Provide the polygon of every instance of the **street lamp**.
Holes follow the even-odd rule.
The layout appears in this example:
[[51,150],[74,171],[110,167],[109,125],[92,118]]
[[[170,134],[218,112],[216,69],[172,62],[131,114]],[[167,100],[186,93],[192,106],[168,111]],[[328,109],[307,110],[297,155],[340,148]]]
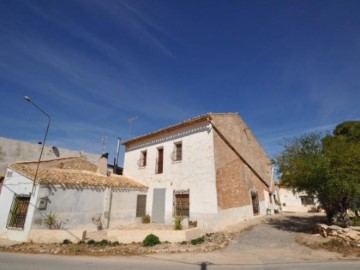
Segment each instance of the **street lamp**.
[[40,163],[44,148],[50,124],[50,119],[51,121],[50,115],[48,114],[34,103],[31,101],[30,97],[26,96],[24,96],[24,99],[28,102],[30,103],[36,108],[44,114],[48,118],[48,122],[46,130],[42,144],[42,146],[39,158],[37,165],[36,172],[35,170],[35,175],[33,181],[32,192],[32,196],[34,193],[35,182],[36,180]]

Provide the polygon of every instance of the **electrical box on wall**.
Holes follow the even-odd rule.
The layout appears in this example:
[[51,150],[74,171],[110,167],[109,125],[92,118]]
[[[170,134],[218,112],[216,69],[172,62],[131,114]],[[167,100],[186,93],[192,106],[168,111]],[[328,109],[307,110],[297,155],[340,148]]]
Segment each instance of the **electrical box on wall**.
[[38,205],[39,206],[37,206],[39,210],[46,210],[48,201],[48,198],[46,197],[41,197],[39,200]]

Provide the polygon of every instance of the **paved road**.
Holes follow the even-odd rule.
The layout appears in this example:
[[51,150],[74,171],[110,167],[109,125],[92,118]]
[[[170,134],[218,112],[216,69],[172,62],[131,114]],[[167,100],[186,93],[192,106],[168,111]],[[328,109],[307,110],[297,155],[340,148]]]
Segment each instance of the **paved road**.
[[309,220],[317,216],[306,214],[298,214],[296,215],[284,215],[276,217],[272,222],[266,221],[258,225],[250,231],[244,232],[231,242],[229,246],[222,250],[217,252],[197,254],[193,256],[186,254],[176,254],[168,255],[160,254],[151,256],[162,259],[169,259],[179,261],[184,261],[194,263],[201,261],[206,262],[210,262],[216,264],[251,264],[264,265],[282,263],[291,263],[317,261],[341,260],[345,259],[342,255],[322,250],[314,250],[296,243],[295,239],[298,234],[298,231],[311,230],[313,226],[307,224],[313,224]]
[[322,270],[343,269],[356,270],[360,269],[360,261],[305,262],[295,263],[251,264],[237,263],[217,264],[205,263],[200,261],[195,263],[176,261],[169,259],[166,260],[148,257],[129,257],[125,258],[91,257],[70,257],[43,255],[28,255],[0,253],[0,270],[39,270],[43,269],[48,270],[115,270],[123,269],[152,270],[162,269],[181,270],[187,269],[192,270],[208,270],[217,269],[221,270],[232,269],[264,269],[269,270],[274,269],[317,269]]
[[[228,247],[223,250],[209,253],[181,254],[162,254],[132,257],[70,257],[39,255],[28,255],[0,253],[0,270],[37,270],[41,269],[52,270],[96,270],[129,269],[169,269],[173,270],[196,269],[204,270],[219,269],[320,269],[328,270],[337,269],[360,269],[360,259],[350,260],[344,258],[340,255],[322,250],[313,250],[295,243],[298,228],[306,229],[306,224],[310,224],[308,215],[298,216],[293,217],[286,215],[277,218],[271,222],[261,223],[251,230],[244,232],[232,241]],[[245,226],[242,222],[237,226]],[[235,231],[240,228],[233,228]]]

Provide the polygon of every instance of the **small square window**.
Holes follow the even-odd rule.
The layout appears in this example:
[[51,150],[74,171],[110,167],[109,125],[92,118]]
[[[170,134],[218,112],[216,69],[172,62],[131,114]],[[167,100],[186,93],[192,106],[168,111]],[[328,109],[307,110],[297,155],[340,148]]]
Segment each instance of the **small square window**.
[[11,170],[7,171],[6,177],[9,178],[13,176],[13,171],[9,171]]

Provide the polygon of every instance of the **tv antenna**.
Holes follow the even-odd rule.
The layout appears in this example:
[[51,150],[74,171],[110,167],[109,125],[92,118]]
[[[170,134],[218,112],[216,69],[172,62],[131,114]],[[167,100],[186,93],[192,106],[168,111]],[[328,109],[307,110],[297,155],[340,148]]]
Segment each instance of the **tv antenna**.
[[104,154],[106,152],[106,148],[107,136],[103,136],[101,137],[102,145],[102,153]]
[[129,126],[129,140],[131,136],[131,128],[133,124],[134,121],[138,119],[138,118],[139,117],[136,116],[128,118]]

